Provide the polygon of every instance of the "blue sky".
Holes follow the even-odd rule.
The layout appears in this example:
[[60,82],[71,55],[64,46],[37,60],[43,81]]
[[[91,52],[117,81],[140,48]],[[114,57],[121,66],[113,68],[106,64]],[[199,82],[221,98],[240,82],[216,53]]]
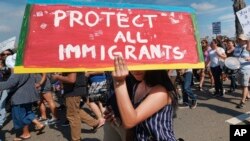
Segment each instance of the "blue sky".
[[[216,22],[221,21],[221,27],[222,35],[226,35],[230,37],[234,37],[235,32],[233,8],[232,7],[233,1],[231,0],[192,0],[82,0],[85,1],[110,2],[119,3],[152,4],[158,5],[181,6],[186,6],[194,8],[196,11],[198,27],[200,33],[200,37],[210,36],[216,36],[212,34],[212,22]],[[0,0],[0,42],[1,42],[9,38],[14,36],[18,37],[21,29],[22,18],[24,13],[25,6],[27,1],[25,0]],[[244,0],[248,6],[250,4],[250,0]]]

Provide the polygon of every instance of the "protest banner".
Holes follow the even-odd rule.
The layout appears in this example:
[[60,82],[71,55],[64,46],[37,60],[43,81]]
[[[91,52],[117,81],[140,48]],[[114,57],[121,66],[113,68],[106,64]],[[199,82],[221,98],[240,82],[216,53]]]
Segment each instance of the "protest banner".
[[245,34],[250,37],[250,6],[248,6],[242,9],[237,12],[236,13],[237,16],[244,32],[244,34]]
[[131,4],[126,4],[86,2],[63,0],[28,0],[25,12],[19,43],[15,73],[58,72],[87,71],[108,71],[113,70],[113,60],[115,55],[121,55],[126,61],[130,70],[174,69],[187,68],[204,68],[204,61],[199,41],[199,37],[196,24],[195,13],[192,8],[184,7],[177,7],[153,5]]
[[0,43],[0,53],[1,53],[6,50],[9,49],[14,50],[12,49],[16,49],[15,48],[16,37],[12,37]]

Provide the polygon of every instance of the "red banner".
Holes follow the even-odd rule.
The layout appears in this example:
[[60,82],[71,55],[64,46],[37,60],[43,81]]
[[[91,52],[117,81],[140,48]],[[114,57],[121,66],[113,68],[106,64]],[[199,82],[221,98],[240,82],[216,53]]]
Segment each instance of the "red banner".
[[121,55],[126,59],[128,66],[147,64],[170,64],[187,63],[196,64],[201,62],[198,54],[194,25],[191,13],[181,12],[159,11],[160,10],[144,9],[108,8],[98,7],[83,7],[60,5],[32,5],[29,20],[29,26],[24,54],[23,66],[29,68],[29,67],[40,68],[84,68],[88,69],[95,68],[102,68],[113,67],[113,59],[114,55]]

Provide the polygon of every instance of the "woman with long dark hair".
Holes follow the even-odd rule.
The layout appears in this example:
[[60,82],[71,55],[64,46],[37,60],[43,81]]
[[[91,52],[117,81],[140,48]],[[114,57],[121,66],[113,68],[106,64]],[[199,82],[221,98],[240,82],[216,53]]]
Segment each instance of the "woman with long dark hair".
[[112,72],[114,83],[114,87],[117,100],[118,107],[120,112],[124,128],[134,128],[134,139],[142,141],[145,140],[161,140],[176,141],[173,129],[173,116],[178,104],[177,95],[175,89],[168,76],[166,70],[159,70],[137,71],[131,71],[131,73],[138,82],[134,86],[133,94],[131,103],[126,86],[126,76],[130,73],[125,62],[122,57],[116,57],[114,63],[115,67],[115,71]]

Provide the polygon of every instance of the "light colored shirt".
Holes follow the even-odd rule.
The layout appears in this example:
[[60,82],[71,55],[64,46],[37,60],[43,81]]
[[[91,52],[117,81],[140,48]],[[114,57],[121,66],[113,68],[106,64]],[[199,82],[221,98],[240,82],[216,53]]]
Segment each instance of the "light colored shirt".
[[[220,58],[216,52],[216,51],[217,50],[213,49],[209,51],[209,57],[210,63],[210,67],[216,67],[220,65],[219,62]],[[218,52],[221,54],[225,54],[225,50],[223,48],[219,47],[218,48]]]
[[250,53],[247,49],[246,51],[246,45],[242,46],[244,47],[238,46],[236,47],[234,51],[233,56],[237,57],[238,59],[239,57],[240,65],[241,65],[240,68],[243,72],[245,70],[250,71],[250,62],[245,59],[245,58],[250,57]]

